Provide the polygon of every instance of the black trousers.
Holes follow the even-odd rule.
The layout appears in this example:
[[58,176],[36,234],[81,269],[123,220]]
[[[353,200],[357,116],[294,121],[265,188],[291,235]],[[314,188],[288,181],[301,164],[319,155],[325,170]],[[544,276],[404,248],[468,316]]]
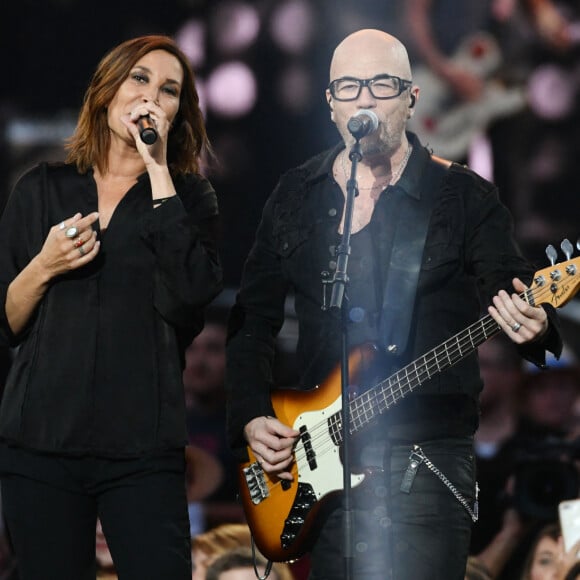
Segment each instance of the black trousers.
[[95,542],[96,520],[100,518],[117,573],[120,580],[158,580],[165,577],[174,580],[191,580],[191,549],[184,476],[185,462],[183,450],[175,450],[161,455],[136,459],[116,460],[89,457],[67,458],[29,454],[25,461],[25,469],[2,474],[3,509],[17,559],[20,580],[95,580]]
[[[393,444],[387,456],[384,474],[371,477],[353,490],[353,579],[361,580],[463,580],[468,554],[472,522],[470,515],[438,477],[423,464],[419,465],[409,493],[401,491],[401,485],[408,466],[412,446]],[[425,454],[467,500],[473,506],[475,491],[475,468],[471,437],[435,440],[419,443]],[[310,580],[339,580],[345,577],[345,566],[343,534],[343,512],[338,506],[327,517],[311,553],[311,567]],[[381,463],[370,461],[367,465]]]

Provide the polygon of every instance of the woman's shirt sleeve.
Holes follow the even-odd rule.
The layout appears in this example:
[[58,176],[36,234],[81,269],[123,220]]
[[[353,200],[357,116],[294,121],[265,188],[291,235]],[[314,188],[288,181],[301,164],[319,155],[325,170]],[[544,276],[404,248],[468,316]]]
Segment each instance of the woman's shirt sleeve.
[[154,287],[154,306],[165,320],[175,326],[190,326],[193,318],[222,290],[222,272],[218,255],[218,207],[216,195],[210,183],[205,178],[191,178],[176,180],[177,196],[166,201],[152,211],[145,221],[142,237],[155,256]]

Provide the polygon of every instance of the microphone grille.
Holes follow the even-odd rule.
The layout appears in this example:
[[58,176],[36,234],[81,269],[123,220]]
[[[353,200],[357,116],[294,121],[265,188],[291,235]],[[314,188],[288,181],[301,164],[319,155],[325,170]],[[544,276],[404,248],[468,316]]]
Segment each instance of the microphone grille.
[[374,111],[366,109],[360,109],[354,116],[356,117],[363,116],[367,117],[370,121],[371,125],[371,132],[375,131],[378,127],[379,123],[379,119]]

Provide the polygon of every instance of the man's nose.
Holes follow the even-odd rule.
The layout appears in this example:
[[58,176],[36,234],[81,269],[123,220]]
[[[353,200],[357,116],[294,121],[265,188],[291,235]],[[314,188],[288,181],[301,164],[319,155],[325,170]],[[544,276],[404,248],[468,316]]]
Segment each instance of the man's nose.
[[368,85],[366,85],[361,88],[361,92],[357,100],[357,104],[363,108],[371,108],[376,106],[376,98],[372,94]]

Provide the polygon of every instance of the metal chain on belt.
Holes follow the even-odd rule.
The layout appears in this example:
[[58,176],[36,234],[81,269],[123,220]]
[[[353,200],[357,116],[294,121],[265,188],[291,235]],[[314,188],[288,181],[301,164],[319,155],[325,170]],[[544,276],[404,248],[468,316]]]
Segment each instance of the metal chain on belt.
[[479,490],[478,484],[476,482],[476,498],[473,509],[465,498],[453,484],[429,459],[424,453],[422,449],[419,445],[414,445],[412,455],[420,457],[420,463],[424,463],[426,467],[436,475],[440,480],[451,492],[466,510],[474,523],[478,521],[478,502],[477,498]]

